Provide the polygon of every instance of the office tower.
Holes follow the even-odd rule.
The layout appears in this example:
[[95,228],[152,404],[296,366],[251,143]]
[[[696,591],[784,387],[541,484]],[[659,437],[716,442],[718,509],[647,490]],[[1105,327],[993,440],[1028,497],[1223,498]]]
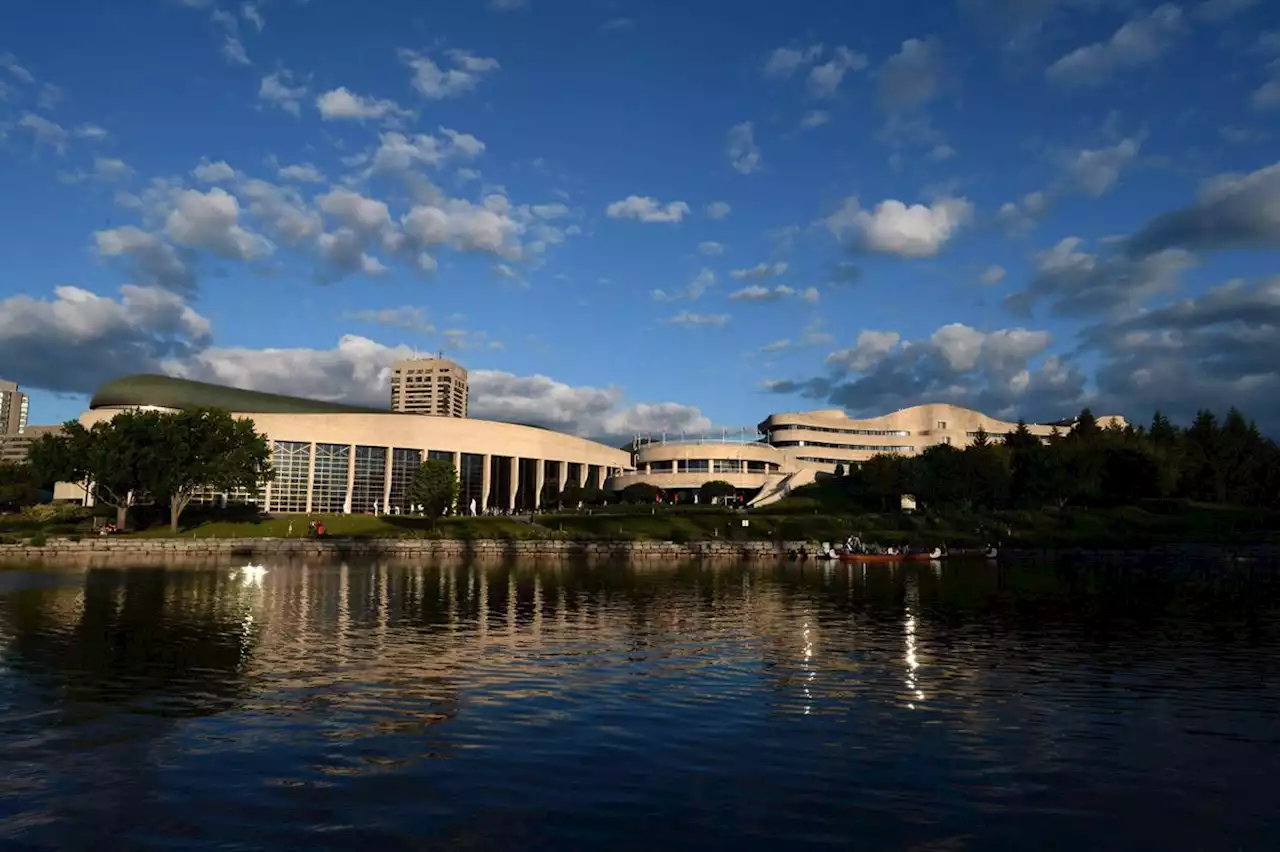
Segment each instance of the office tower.
[[466,417],[468,410],[468,372],[455,362],[440,357],[399,361],[393,364],[391,382],[391,407],[393,411],[445,417]]
[[19,391],[17,384],[0,379],[0,434],[18,434],[24,431],[27,425],[29,401],[27,395]]

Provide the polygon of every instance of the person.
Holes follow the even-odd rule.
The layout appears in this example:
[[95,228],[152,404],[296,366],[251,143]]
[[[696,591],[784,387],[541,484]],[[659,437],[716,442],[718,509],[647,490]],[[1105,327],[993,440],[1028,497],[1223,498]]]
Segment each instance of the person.
[[316,537],[319,538],[325,537],[326,533],[326,528],[322,522],[316,522],[315,529]]

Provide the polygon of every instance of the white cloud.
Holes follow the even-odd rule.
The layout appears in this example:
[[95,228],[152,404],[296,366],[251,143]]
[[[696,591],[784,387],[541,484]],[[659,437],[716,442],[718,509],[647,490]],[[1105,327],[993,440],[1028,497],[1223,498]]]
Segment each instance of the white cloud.
[[1106,194],[1117,182],[1123,169],[1131,163],[1139,154],[1140,142],[1131,138],[1127,138],[1108,148],[1079,151],[1068,158],[1065,165],[1068,172],[1083,191],[1090,196],[1096,198]]
[[708,256],[714,256],[723,254],[725,249],[724,245],[718,242],[712,241],[704,241],[699,244],[698,249],[699,253]]
[[98,141],[105,139],[109,134],[105,129],[95,124],[89,123],[77,127],[74,132],[75,137]]
[[817,304],[821,298],[820,291],[815,287],[808,287],[799,293],[801,300],[808,304],[813,305]]
[[830,113],[824,110],[809,110],[802,118],[801,123],[801,127],[807,129],[815,128],[829,123],[830,119]]
[[1186,29],[1179,6],[1164,3],[1146,15],[1126,23],[1113,34],[1109,40],[1080,47],[1062,57],[1047,68],[1046,74],[1051,81],[1067,85],[1098,85],[1120,71],[1153,63],[1169,52]]
[[842,208],[825,219],[825,225],[838,240],[852,239],[856,246],[865,250],[911,258],[934,257],[950,239],[973,219],[973,205],[965,198],[945,198],[928,205],[920,204],[907,205],[900,201],[891,199],[883,201],[870,211],[861,208],[857,198],[846,198]]
[[204,193],[194,190],[181,190],[175,193],[172,207],[164,222],[164,234],[176,244],[205,249],[222,258],[244,261],[258,260],[269,255],[275,250],[273,244],[264,237],[250,231],[239,224],[240,207],[236,198],[221,188],[215,187]]
[[888,355],[901,341],[900,335],[894,331],[861,330],[858,335],[854,346],[829,353],[824,361],[829,365],[833,365],[856,372],[865,372],[873,367]]
[[829,98],[836,95],[847,72],[860,70],[866,67],[868,63],[867,57],[844,46],[837,46],[830,61],[811,68],[808,79],[808,86],[811,96],[822,98]]
[[258,95],[259,100],[279,108],[297,117],[301,115],[301,104],[308,94],[308,88],[304,85],[295,85],[293,75],[288,70],[282,70],[263,77],[259,86]]
[[1158,252],[1171,246],[1193,250],[1274,249],[1280,246],[1280,161],[1247,174],[1228,173],[1217,175],[1204,183],[1195,202],[1185,207],[1155,217],[1129,240],[1129,251],[1135,254]]
[[16,79],[25,84],[34,84],[35,78],[30,71],[20,64],[14,55],[10,53],[0,54],[0,66]]
[[309,163],[284,166],[278,169],[277,175],[280,179],[290,181],[302,183],[320,183],[326,180],[325,175],[315,166]]
[[189,293],[195,290],[195,275],[188,257],[182,255],[158,235],[146,232],[132,225],[124,227],[94,232],[95,247],[102,257],[125,257],[130,259],[133,265],[133,274],[138,279],[180,293]]
[[412,115],[410,111],[403,109],[393,101],[386,99],[377,99],[352,93],[343,87],[320,94],[316,99],[316,106],[324,120],[341,120],[348,119],[362,121],[368,119],[400,118]]
[[921,106],[933,100],[940,94],[943,71],[943,57],[940,43],[935,39],[914,39],[903,40],[899,52],[886,59],[877,72],[881,96],[885,103],[894,109],[908,109]]
[[435,100],[457,97],[475,90],[482,81],[501,68],[496,59],[481,57],[466,51],[454,49],[445,52],[445,56],[452,68],[443,69],[432,59],[425,54],[409,50],[399,50],[400,60],[414,72],[410,83],[418,93],[427,98]]
[[52,299],[39,299],[20,294],[0,301],[0,363],[4,363],[7,377],[28,386],[64,393],[87,393],[103,383],[124,374],[159,371],[165,359],[185,356],[210,342],[210,323],[172,292],[126,284],[118,300],[100,296],[76,286],[56,287]]
[[229,63],[239,65],[250,65],[252,64],[242,43],[239,38],[233,35],[227,35],[225,38],[221,48],[221,52],[223,56]]
[[1251,107],[1258,111],[1269,111],[1280,107],[1280,75],[1263,84],[1251,93],[1249,100]]
[[705,213],[707,217],[714,220],[718,220],[726,218],[731,213],[732,209],[731,205],[723,201],[714,201],[707,204],[705,208]]
[[927,157],[931,162],[944,162],[955,156],[956,152],[950,145],[944,144],[939,144],[930,150]]
[[388,309],[368,309],[343,315],[348,318],[362,322],[396,328],[421,334],[431,334],[435,332],[435,326],[430,322],[426,311],[419,307],[407,306]]
[[224,161],[212,162],[205,160],[196,166],[191,173],[196,180],[207,183],[219,183],[229,181],[236,177],[236,171]]
[[1002,267],[998,265],[991,265],[982,271],[979,277],[982,283],[991,286],[999,284],[1006,278],[1006,270]]
[[753,267],[732,270],[729,275],[736,280],[758,280],[781,276],[787,272],[789,265],[785,262],[777,262],[772,264],[760,263]]
[[261,32],[265,26],[265,21],[261,14],[260,9],[253,3],[246,2],[241,4],[241,13],[245,20],[249,21],[253,25],[257,31]]
[[735,301],[749,301],[753,302],[774,301],[789,296],[795,295],[796,291],[791,287],[784,285],[779,285],[772,288],[756,284],[758,285],[750,285],[730,294],[728,298]]
[[663,206],[656,198],[632,195],[622,200],[610,203],[606,209],[606,216],[616,219],[629,218],[646,223],[678,223],[691,212],[688,204],[682,201],[669,202]]
[[25,113],[17,123],[19,127],[28,131],[32,134],[38,144],[45,145],[55,150],[59,155],[65,154],[68,146],[69,134],[61,125],[37,115],[30,113]]
[[761,152],[754,140],[754,126],[752,122],[748,121],[734,125],[727,133],[726,152],[731,165],[734,170],[742,174],[750,174],[759,170],[762,163]]
[[440,128],[443,139],[426,134],[407,135],[399,132],[387,132],[380,134],[379,144],[370,157],[369,174],[382,173],[406,173],[417,166],[438,167],[449,159],[472,159],[482,154],[487,146],[474,136],[447,128]]
[[700,298],[710,287],[714,286],[716,279],[714,271],[704,267],[687,285],[671,293],[661,289],[652,290],[650,294],[654,300],[662,302],[680,300],[694,301]]
[[666,319],[667,323],[688,328],[697,327],[723,327],[731,320],[728,314],[702,314],[683,311]]
[[780,79],[792,76],[800,69],[810,66],[820,58],[824,45],[816,44],[805,48],[791,47],[780,47],[771,52],[762,66],[762,74],[768,78]]

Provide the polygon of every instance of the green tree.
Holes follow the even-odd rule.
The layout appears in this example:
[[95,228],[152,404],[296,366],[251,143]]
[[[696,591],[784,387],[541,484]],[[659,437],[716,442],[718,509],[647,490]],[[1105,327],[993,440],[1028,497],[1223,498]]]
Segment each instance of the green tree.
[[990,442],[990,437],[984,428],[980,425],[973,435],[971,446],[977,448],[984,448],[988,446]]
[[116,525],[122,529],[127,526],[129,507],[136,503],[144,488],[144,467],[150,464],[150,447],[155,444],[163,415],[154,411],[129,410],[121,412],[109,420],[99,422],[87,429],[77,421],[68,421],[60,432],[43,435],[31,445],[27,460],[40,482],[69,482],[78,484],[85,492],[86,498],[116,509]]
[[177,533],[181,515],[197,492],[206,488],[227,491],[243,490],[254,491],[274,477],[271,461],[271,450],[266,437],[258,433],[252,420],[234,417],[225,410],[213,408],[194,408],[160,415],[152,433],[139,448],[141,484],[151,494],[168,502],[171,532]]
[[902,457],[888,454],[879,454],[866,461],[858,467],[862,498],[882,511],[894,511],[901,508],[901,495],[910,492],[905,461]]
[[1092,410],[1086,407],[1081,412],[1070,429],[1068,437],[1080,440],[1089,440],[1096,439],[1102,431]]
[[589,486],[580,490],[580,496],[581,502],[589,506],[598,506],[603,505],[608,502],[609,496],[609,492],[595,486]]
[[559,502],[566,507],[577,507],[580,502],[584,502],[584,491],[581,486],[574,482],[569,482],[564,487],[559,496]]
[[698,493],[700,502],[710,504],[716,499],[721,499],[731,497],[737,494],[735,486],[727,482],[718,480],[705,482],[700,488]]
[[635,504],[655,503],[661,492],[659,488],[647,483],[635,483],[623,489],[621,495],[623,502]]
[[845,466],[841,463],[837,462],[833,475],[836,479],[843,478],[846,474]]
[[406,489],[406,501],[414,506],[421,505],[425,515],[433,519],[440,517],[447,510],[456,504],[459,488],[457,472],[451,462],[440,459],[428,459],[420,466]]
[[29,464],[22,464],[6,462],[0,462],[0,509],[20,509],[36,504],[39,500],[36,474]]

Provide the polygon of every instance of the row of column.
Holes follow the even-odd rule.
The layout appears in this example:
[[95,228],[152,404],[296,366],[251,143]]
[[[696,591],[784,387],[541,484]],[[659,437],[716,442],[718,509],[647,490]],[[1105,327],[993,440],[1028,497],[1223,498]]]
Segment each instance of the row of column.
[[[480,475],[480,494],[477,500],[477,508],[480,512],[489,507],[493,493],[493,462],[495,458],[506,459],[508,466],[508,486],[504,508],[510,512],[516,509],[521,484],[520,465],[522,457],[480,454],[482,461]],[[534,463],[533,508],[541,508],[548,461],[559,466],[556,481],[561,491],[568,483],[570,462],[539,459],[525,459]],[[580,469],[577,485],[585,487],[592,479],[591,468],[599,469],[598,487],[604,488],[608,479],[621,473],[621,468],[576,462]],[[380,507],[384,510],[391,505],[395,448],[387,447],[383,475],[383,486]],[[357,445],[349,445],[344,506],[351,509],[356,478]],[[316,466],[316,442],[310,443],[306,491],[306,514],[314,511],[313,503]],[[450,454],[452,464],[459,477],[460,486],[458,512],[470,511],[462,491],[462,452],[455,451]],[[264,490],[264,501],[268,511],[275,511],[272,496],[274,483],[268,482]],[[428,459],[427,451],[422,451],[424,463]]]

